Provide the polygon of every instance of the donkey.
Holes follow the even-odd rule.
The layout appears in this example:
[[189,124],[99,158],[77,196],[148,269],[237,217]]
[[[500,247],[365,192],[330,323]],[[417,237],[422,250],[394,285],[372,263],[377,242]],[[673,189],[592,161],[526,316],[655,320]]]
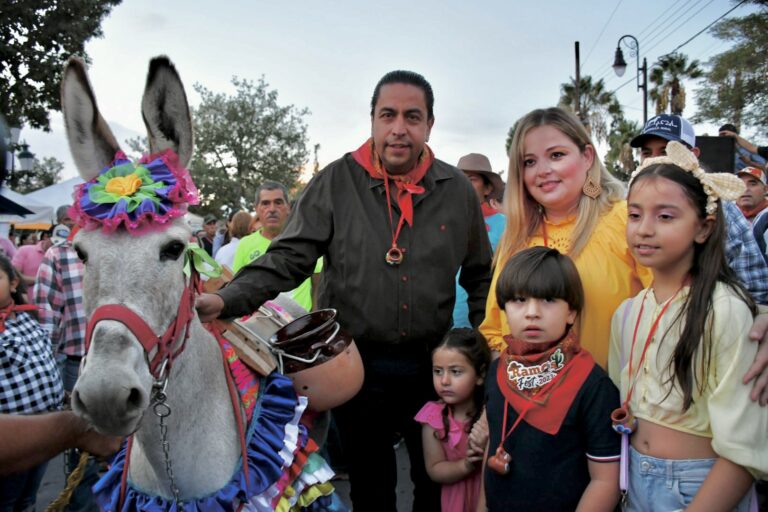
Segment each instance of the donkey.
[[[167,499],[186,500],[212,494],[226,485],[240,463],[242,440],[237,428],[244,411],[234,409],[224,370],[224,357],[217,341],[201,323],[193,307],[194,293],[190,296],[184,272],[185,254],[192,231],[180,216],[159,230],[144,232],[140,236],[122,226],[110,230],[81,228],[74,240],[74,247],[85,265],[84,300],[86,315],[90,318],[87,337],[91,342],[72,396],[72,408],[103,434],[126,436],[135,432],[130,453],[128,478],[136,488]],[[82,178],[87,181],[97,176],[100,170],[112,162],[120,148],[98,109],[83,61],[71,57],[64,71],[61,93],[65,125],[72,154]],[[192,124],[184,88],[172,63],[165,56],[151,60],[141,106],[151,154],[173,149],[184,168],[190,162],[193,148]],[[146,324],[143,328],[129,328],[126,323],[108,314],[97,319],[105,305],[134,313]],[[155,341],[172,330],[175,335],[168,340],[167,353],[177,354],[171,365],[157,362],[163,347],[140,340],[142,331]],[[165,401],[157,408],[158,391]]]

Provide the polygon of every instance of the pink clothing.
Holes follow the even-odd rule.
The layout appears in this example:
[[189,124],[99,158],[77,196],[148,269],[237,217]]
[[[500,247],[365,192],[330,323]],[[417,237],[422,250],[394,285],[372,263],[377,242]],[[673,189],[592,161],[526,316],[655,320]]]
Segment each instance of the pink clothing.
[[4,237],[0,237],[0,253],[4,253],[6,257],[10,260],[16,255],[17,249],[12,242],[8,239]]
[[13,266],[23,275],[29,276],[34,278],[37,274],[38,269],[43,258],[45,252],[43,248],[43,242],[41,241],[34,245],[28,245],[17,248],[17,251],[12,260]]
[[[443,484],[441,492],[441,512],[475,512],[482,482],[480,467],[476,471],[466,478],[451,484]],[[448,416],[449,430],[448,434],[441,442],[447,460],[452,461],[461,460],[466,456],[469,436],[465,429],[467,423],[456,421],[449,409]],[[440,432],[444,432],[443,411],[445,404],[431,401],[422,407],[415,417],[419,423],[426,424]]]

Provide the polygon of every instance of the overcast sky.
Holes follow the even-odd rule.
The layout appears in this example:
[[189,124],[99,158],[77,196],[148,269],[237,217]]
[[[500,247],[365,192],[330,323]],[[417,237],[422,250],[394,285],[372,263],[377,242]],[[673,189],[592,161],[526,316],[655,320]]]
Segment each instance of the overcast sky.
[[[392,69],[411,69],[424,75],[435,89],[435,124],[430,142],[438,158],[453,164],[466,152],[484,152],[498,172],[508,167],[504,147],[507,129],[528,110],[557,104],[560,85],[575,74],[574,41],[581,43],[582,74],[604,79],[611,91],[632,80],[616,92],[628,117],[642,121],[642,95],[635,86],[635,61],[624,46],[628,69],[624,77],[616,78],[611,67],[617,42],[623,34],[632,34],[640,40],[640,56],[652,62],[685,42],[736,4],[725,0],[559,0],[517,1],[393,0],[386,2],[297,0],[280,2],[272,1],[124,0],[103,23],[104,37],[86,45],[92,61],[90,76],[101,110],[121,143],[128,137],[144,134],[139,104],[149,58],[164,53],[175,62],[193,106],[200,101],[192,86],[196,82],[216,92],[233,93],[232,75],[256,81],[262,74],[271,87],[279,91],[278,102],[308,108],[309,149],[320,143],[319,159],[321,167],[360,145],[370,134],[369,100],[377,80]],[[54,156],[66,163],[63,179],[76,175],[66,143],[60,115],[54,113],[51,134],[24,129],[21,134],[37,157]],[[705,61],[729,46],[704,33],[680,49],[690,57]],[[695,113],[694,92],[689,90],[686,117]],[[746,15],[753,7],[741,6],[730,15]],[[699,126],[698,135],[717,128]]]

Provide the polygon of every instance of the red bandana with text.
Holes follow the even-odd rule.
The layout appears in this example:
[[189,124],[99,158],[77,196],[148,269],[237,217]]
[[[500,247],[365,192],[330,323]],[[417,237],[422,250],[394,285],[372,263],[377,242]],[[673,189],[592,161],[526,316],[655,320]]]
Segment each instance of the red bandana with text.
[[[575,335],[571,332],[561,340],[548,344],[531,343],[505,336],[507,348],[501,355],[497,372],[497,382],[502,393],[508,402],[519,415],[526,409],[524,420],[536,428],[551,435],[557,434],[576,395],[591,371],[595,363],[590,353],[581,349]],[[541,396],[538,392],[551,381],[556,381],[551,384]]]

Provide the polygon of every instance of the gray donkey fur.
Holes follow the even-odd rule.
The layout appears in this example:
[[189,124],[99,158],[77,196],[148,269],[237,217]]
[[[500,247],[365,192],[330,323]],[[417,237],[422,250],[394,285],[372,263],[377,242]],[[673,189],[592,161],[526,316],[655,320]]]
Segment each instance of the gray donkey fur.
[[[235,419],[223,370],[222,356],[216,342],[194,314],[186,349],[174,363],[168,382],[167,395],[172,414],[167,418],[171,460],[181,499],[207,495],[223,487],[237,468],[240,451]],[[96,326],[84,367],[73,392],[73,409],[100,432],[112,435],[127,435],[136,431],[130,462],[130,478],[136,486],[150,493],[172,498],[162,447],[158,418],[149,406],[152,381],[144,349],[126,327],[116,321],[104,320]],[[175,317],[184,284],[183,253],[174,259],[167,257],[169,247],[187,244],[191,233],[183,219],[176,219],[169,229],[136,237],[123,230],[108,235],[99,230],[78,232],[74,245],[85,262],[84,295],[86,315],[90,316],[98,306],[111,303],[123,304],[141,316],[156,333],[162,334]],[[114,159],[118,144],[98,110],[83,61],[72,57],[65,68],[61,91],[64,116],[70,147],[82,179],[89,180]],[[166,57],[151,60],[142,106],[152,153],[171,147],[178,153],[182,165],[188,164],[192,153],[192,125],[183,86],[174,67]]]

